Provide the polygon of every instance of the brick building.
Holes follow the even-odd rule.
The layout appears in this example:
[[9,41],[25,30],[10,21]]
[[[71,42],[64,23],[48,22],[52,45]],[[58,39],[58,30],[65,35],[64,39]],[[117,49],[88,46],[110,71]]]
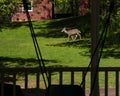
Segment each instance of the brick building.
[[[52,17],[52,3],[47,0],[28,0],[28,11],[30,15],[32,21],[34,21],[44,19],[51,19]],[[26,14],[24,9],[23,4],[19,4],[18,11],[18,12],[12,15],[12,20],[13,22],[17,21],[21,22],[19,21],[27,21],[27,19]]]

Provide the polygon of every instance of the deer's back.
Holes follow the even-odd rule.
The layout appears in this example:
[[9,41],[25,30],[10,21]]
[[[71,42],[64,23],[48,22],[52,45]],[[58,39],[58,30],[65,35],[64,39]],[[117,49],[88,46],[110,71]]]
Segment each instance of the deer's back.
[[76,34],[81,33],[80,30],[76,29],[75,29],[68,30],[68,33],[71,34]]

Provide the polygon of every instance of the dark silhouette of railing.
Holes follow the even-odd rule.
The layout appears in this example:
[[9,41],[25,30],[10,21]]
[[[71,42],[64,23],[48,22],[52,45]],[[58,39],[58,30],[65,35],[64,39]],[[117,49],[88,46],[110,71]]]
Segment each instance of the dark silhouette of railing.
[[[33,88],[38,89],[44,89],[44,83],[41,76],[41,72],[39,68],[0,68],[0,81],[1,87],[0,85],[1,90],[0,91],[1,95],[0,96],[4,96],[4,84],[8,83],[13,85],[13,96],[16,96],[16,85],[19,85],[24,92],[28,90],[29,89]],[[61,85],[66,84],[75,85],[77,84],[78,86],[81,82],[85,72],[86,72],[87,68],[85,67],[50,67],[48,68],[47,69],[46,67],[49,78],[49,84],[56,84]],[[115,94],[111,96],[118,96],[120,95],[119,92],[120,91],[119,87],[119,83],[120,79],[119,80],[120,67],[100,67],[99,70],[99,74],[103,74],[101,75],[99,75],[99,77],[100,83],[102,78],[102,89],[101,86],[101,82],[100,85],[100,94],[104,94],[104,96],[110,96],[111,93],[109,89],[110,89],[111,86],[113,87],[112,94]],[[86,96],[89,95],[90,89],[90,81],[91,83],[90,74],[90,70],[92,69],[89,69],[87,74],[86,76],[85,83],[83,87],[84,88],[86,92]],[[111,83],[109,82],[114,83],[113,85],[108,85]]]

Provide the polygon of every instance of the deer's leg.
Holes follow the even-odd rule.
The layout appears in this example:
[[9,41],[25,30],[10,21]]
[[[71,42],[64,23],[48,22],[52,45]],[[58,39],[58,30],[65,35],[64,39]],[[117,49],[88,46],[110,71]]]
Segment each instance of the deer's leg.
[[81,34],[79,34],[80,38],[81,41]]
[[78,36],[76,33],[74,41],[75,40],[76,40]]
[[68,41],[70,41],[70,35],[68,35]]
[[81,34],[77,34],[79,35],[79,39],[81,40]]
[[72,34],[71,39],[74,40],[74,36]]

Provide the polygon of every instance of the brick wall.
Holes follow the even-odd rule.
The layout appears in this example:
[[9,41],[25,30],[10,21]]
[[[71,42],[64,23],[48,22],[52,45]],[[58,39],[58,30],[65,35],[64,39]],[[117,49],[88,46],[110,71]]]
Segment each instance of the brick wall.
[[[33,2],[32,11],[29,11],[30,16],[32,21],[34,21],[44,19],[51,19],[52,17],[52,3],[47,1],[48,0],[37,0],[38,4],[34,2],[36,1],[35,0],[31,1]],[[27,21],[26,13],[24,12],[22,6],[20,6],[17,13],[13,14],[12,19],[13,23],[15,21],[20,21],[18,22],[23,21]],[[39,1],[41,2],[38,2]]]

